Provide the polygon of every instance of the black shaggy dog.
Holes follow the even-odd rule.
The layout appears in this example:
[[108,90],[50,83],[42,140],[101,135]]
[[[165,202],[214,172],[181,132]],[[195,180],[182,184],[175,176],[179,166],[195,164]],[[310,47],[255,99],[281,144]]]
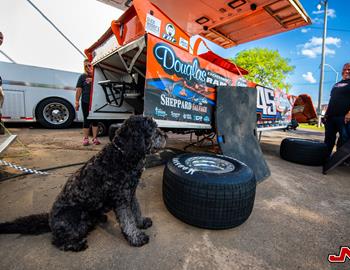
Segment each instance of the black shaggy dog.
[[10,222],[0,224],[0,233],[39,234],[52,231],[52,243],[62,250],[80,251],[87,248],[87,235],[98,223],[107,221],[106,212],[113,210],[119,222],[123,234],[131,246],[141,246],[149,242],[149,237],[139,229],[146,229],[152,225],[152,220],[146,217],[142,217],[135,193],[140,177],[144,169],[145,156],[153,150],[159,149],[165,146],[165,134],[157,128],[157,124],[150,117],[132,116],[124,122],[117,132],[112,142],[104,147],[98,154],[93,157],[81,168],[69,178],[63,189],[56,199],[49,214],[41,214],[22,217]]

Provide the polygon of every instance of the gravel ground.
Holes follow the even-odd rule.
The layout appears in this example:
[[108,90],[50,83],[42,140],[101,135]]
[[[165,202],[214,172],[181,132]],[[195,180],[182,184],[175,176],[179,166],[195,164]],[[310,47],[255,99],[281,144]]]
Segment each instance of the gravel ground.
[[[350,246],[350,167],[339,167],[328,175],[322,175],[320,167],[309,167],[291,163],[280,159],[279,154],[279,146],[282,139],[288,137],[323,139],[323,133],[304,130],[298,130],[291,132],[281,132],[277,131],[264,133],[261,140],[261,147],[272,174],[269,178],[258,185],[254,210],[247,222],[234,229],[214,231],[196,228],[183,223],[171,215],[165,208],[161,193],[163,166],[154,167],[146,170],[143,175],[137,193],[144,215],[150,216],[155,224],[147,232],[150,236],[150,243],[140,248],[130,247],[121,234],[114,216],[110,213],[108,222],[91,233],[88,238],[89,247],[85,252],[76,253],[59,251],[50,244],[50,233],[37,236],[0,235],[0,269],[50,269],[54,270],[73,269],[156,269],[162,270],[185,269],[258,269],[349,269],[350,263],[332,265],[326,261],[329,254],[339,253],[339,246]],[[85,147],[81,145],[81,131],[77,128],[62,130],[47,130],[36,127],[20,126],[11,126],[10,131],[17,135],[23,145],[17,142],[11,145],[3,155],[3,159],[28,168],[45,168],[83,162],[99,151],[108,141],[107,137],[101,139],[103,145]],[[67,179],[79,166],[74,166],[51,171],[47,176],[31,175],[17,178],[0,183],[0,223],[20,216],[48,211],[57,195]],[[168,146],[181,149],[190,142],[189,135],[170,135]],[[19,172],[2,167],[2,177]],[[206,150],[214,148],[209,145],[203,148],[191,147],[191,151]]]

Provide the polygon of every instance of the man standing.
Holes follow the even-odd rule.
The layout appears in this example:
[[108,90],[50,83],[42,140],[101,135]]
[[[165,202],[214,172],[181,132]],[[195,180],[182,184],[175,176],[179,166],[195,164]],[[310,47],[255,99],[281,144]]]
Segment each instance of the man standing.
[[335,144],[336,138],[337,133],[339,133],[339,138],[337,144],[338,147],[345,143],[344,136],[343,132],[345,127],[345,124],[350,123],[350,63],[346,63],[343,67],[342,74],[342,80],[334,85],[331,91],[330,99],[327,110],[325,116],[325,143],[327,146],[329,155],[331,155],[333,148]]

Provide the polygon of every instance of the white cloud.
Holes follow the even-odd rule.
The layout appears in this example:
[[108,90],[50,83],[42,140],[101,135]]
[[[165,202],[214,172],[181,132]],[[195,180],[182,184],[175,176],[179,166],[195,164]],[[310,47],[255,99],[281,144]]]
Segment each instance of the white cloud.
[[323,24],[323,19],[317,18],[312,18],[312,23],[315,24]]
[[303,33],[306,33],[310,31],[312,29],[308,28],[305,28],[301,29],[302,34]]
[[[320,37],[312,37],[310,40],[301,46],[301,54],[306,56],[310,58],[315,58],[322,53],[322,38]],[[330,46],[334,46],[338,48],[341,46],[341,39],[336,37],[327,37],[325,43],[326,44],[325,51],[326,55],[335,55],[336,51],[334,49],[330,48]]]
[[[324,40],[320,37],[312,37],[308,42],[304,44],[304,48],[311,48],[317,46],[322,45],[322,40]],[[336,37],[327,37],[325,43],[327,45],[333,45],[339,48],[341,43],[341,39]]]
[[[328,9],[327,14],[328,17],[332,18],[336,18],[336,13],[334,9]],[[317,15],[321,14],[324,14],[324,10],[320,10],[318,11],[314,11],[311,13]]]
[[[318,56],[316,55],[321,55],[322,51],[322,46],[318,46],[308,49],[303,49],[301,50],[301,54],[310,58],[315,58]],[[334,49],[331,49],[327,47],[325,47],[325,54],[328,55],[335,55],[336,53]]]
[[316,79],[314,77],[312,72],[307,72],[306,74],[302,74],[302,77],[308,82],[314,84],[312,83],[316,83]]

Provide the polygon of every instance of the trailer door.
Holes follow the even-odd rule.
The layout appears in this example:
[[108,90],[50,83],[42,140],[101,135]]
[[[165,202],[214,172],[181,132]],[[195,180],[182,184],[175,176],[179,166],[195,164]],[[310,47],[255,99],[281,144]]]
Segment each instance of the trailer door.
[[4,102],[2,114],[3,119],[20,120],[24,118],[25,118],[25,112],[24,108],[25,106],[24,93],[23,91],[15,90],[8,90],[4,89],[4,93],[5,97]]

